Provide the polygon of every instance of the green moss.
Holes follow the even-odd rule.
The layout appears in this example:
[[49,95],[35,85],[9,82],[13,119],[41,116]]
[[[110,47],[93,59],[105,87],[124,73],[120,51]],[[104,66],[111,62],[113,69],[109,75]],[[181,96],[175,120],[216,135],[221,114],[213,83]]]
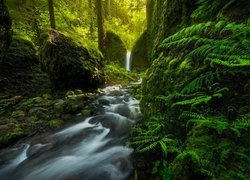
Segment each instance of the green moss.
[[6,130],[8,131],[2,132],[1,131],[0,138],[0,146],[2,146],[6,144],[10,143],[16,139],[24,136],[25,134],[22,128],[21,128],[17,125],[13,124],[9,124],[7,129]]
[[1,38],[0,47],[0,63],[1,63],[5,56],[5,54],[10,44],[11,40],[11,21],[8,10],[6,5],[6,1],[4,0],[2,0],[0,3],[0,20],[1,18],[0,25],[0,40]]
[[81,112],[82,116],[87,117],[91,115],[92,111],[88,109],[83,109]]
[[[144,120],[140,123],[132,130],[133,136],[132,141],[139,152],[147,153],[148,159],[144,162],[149,162],[150,169],[156,166],[159,161],[162,166],[164,161],[169,165],[164,168],[166,172],[170,171],[172,175],[169,179],[248,179],[249,161],[249,154],[248,150],[249,142],[245,137],[249,135],[249,114],[247,111],[249,104],[246,99],[249,99],[249,70],[250,64],[249,43],[246,37],[250,34],[249,23],[243,23],[239,24],[226,21],[219,21],[196,24],[181,30],[163,40],[156,51],[154,60],[143,79],[142,88],[142,99],[140,103],[141,109],[144,115]],[[162,172],[158,171],[157,175]]]
[[[43,44],[39,50],[40,58],[40,62],[43,68],[48,74],[52,84],[54,90],[72,89],[79,88],[86,89],[99,87],[104,83],[105,75],[103,71],[104,63],[101,55],[97,52],[93,53],[84,47],[76,44],[73,40],[66,36],[57,32],[53,31],[43,37]],[[92,54],[96,54],[93,57]]]
[[127,71],[123,68],[120,67],[115,64],[108,64],[110,65],[106,65],[105,70],[107,76],[106,77],[106,83],[109,85],[120,84],[124,84],[129,82],[138,80],[139,76],[134,73],[129,71]]
[[106,51],[104,55],[105,59],[110,63],[115,63],[119,65],[121,67],[125,67],[125,62],[126,50],[127,52],[125,45],[119,36],[115,33],[111,31],[107,31],[106,34],[105,44],[106,46]]
[[49,127],[53,129],[58,128],[63,124],[63,121],[59,119],[53,119],[55,120],[51,120],[47,123],[49,123]]
[[13,111],[11,115],[12,117],[16,118],[20,117],[24,117],[25,116],[25,112],[20,110],[16,110],[18,111]]

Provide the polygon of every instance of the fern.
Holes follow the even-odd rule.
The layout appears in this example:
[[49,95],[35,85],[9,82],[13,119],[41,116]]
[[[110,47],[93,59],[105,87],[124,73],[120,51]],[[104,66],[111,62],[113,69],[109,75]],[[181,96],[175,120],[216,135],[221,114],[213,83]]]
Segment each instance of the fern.
[[[250,46],[249,37],[250,29],[248,25],[242,24],[228,23],[224,21],[220,21],[218,22],[210,22],[198,24],[185,28],[173,35],[167,38],[163,41],[159,47],[159,49],[164,49],[166,54],[170,51],[183,49],[189,46],[190,50],[187,52],[185,52],[183,58],[187,58],[193,60],[202,59],[206,62],[211,63],[211,66],[218,65],[229,67],[235,67],[250,66]],[[220,58],[223,56],[225,58]]]
[[189,120],[186,126],[188,127],[191,124],[189,123],[193,123],[201,127],[204,127],[216,130],[217,133],[220,134],[229,127],[229,125],[226,119],[222,117],[209,117],[211,118],[201,119],[193,119]]

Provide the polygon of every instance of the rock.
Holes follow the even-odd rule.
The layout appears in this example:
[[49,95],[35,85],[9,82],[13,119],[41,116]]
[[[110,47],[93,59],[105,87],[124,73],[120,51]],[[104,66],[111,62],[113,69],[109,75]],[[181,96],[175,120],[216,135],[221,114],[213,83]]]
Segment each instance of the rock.
[[52,128],[56,128],[60,127],[63,123],[63,121],[59,119],[53,119],[55,120],[51,120],[48,122],[50,127]]
[[62,34],[52,30],[49,34],[43,36],[42,40],[44,45],[40,47],[39,54],[40,62],[44,71],[48,74],[52,84],[53,90],[73,89],[78,88],[85,89],[92,88],[96,88],[104,84],[105,77],[103,69],[104,67],[104,62],[101,55],[97,51],[89,50],[82,46],[78,45],[70,38]]
[[27,97],[34,96],[39,94],[43,94],[49,92],[50,92],[50,83],[47,75],[40,70],[38,58],[34,44],[29,40],[19,36],[19,35],[14,34],[13,39],[11,42],[10,46],[6,52],[4,60],[0,65],[0,92],[2,92],[14,96],[19,95]]
[[98,99],[99,104],[105,105],[109,105],[110,103],[111,102],[107,99],[102,98]]
[[77,89],[73,92],[77,95],[83,94],[82,90],[78,89]]
[[149,64],[147,54],[147,31],[144,31],[144,32],[139,38],[136,42],[132,50],[131,55],[131,69],[137,71],[141,71],[146,70],[149,66]]
[[104,55],[105,59],[107,59],[108,62],[113,62],[117,64],[121,67],[125,67],[125,59],[126,53],[127,51],[123,41],[121,39],[117,34],[111,31],[107,31],[106,35],[106,39],[105,43],[106,47],[106,51]]
[[66,94],[66,97],[75,95],[76,94],[72,91],[68,91]]
[[18,111],[13,111],[11,115],[12,117],[16,118],[20,117],[24,117],[25,116],[25,112],[20,110],[16,110]]
[[30,109],[28,114],[31,116],[33,116],[37,118],[38,119],[44,120],[48,120],[49,119],[48,110],[40,107],[35,107],[31,109]]
[[53,97],[49,94],[43,94],[42,97],[43,98],[47,100],[53,99],[51,98]]
[[86,117],[91,116],[92,110],[88,109],[83,109],[81,112],[82,116]]
[[0,63],[1,63],[5,56],[7,50],[10,44],[11,40],[12,33],[11,32],[11,21],[6,4],[6,0],[1,0],[0,5]]
[[70,103],[66,102],[68,101],[61,100],[60,101],[54,104],[54,108],[57,113],[62,114],[66,114],[72,112],[71,106]]

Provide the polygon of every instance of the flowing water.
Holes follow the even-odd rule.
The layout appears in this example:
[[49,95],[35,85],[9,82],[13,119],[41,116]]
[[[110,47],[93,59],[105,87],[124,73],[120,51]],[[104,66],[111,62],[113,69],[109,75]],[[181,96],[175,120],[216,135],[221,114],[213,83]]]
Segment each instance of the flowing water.
[[130,96],[126,90],[117,86],[104,88],[105,94],[97,99],[91,106],[95,107],[94,116],[85,118],[80,115],[77,116],[79,123],[47,136],[34,141],[30,141],[26,144],[20,145],[12,149],[5,150],[0,153],[0,179],[3,180],[79,180],[115,180],[132,179],[131,175],[133,168],[130,155],[134,150],[125,145],[127,136],[132,125],[139,116],[139,112],[138,101]]
[[125,62],[125,69],[128,71],[130,71],[130,68],[131,64],[130,66],[131,62],[131,53],[129,50],[126,55]]

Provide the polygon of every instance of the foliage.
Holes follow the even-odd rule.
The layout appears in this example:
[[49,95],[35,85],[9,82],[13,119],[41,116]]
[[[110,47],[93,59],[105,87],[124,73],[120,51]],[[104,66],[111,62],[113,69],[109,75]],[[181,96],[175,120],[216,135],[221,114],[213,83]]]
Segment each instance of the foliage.
[[109,63],[111,64],[106,65],[105,67],[106,79],[106,83],[109,85],[120,84],[124,84],[132,81],[135,82],[138,78],[138,76],[132,72],[128,71],[127,71],[119,66],[115,64]]
[[[209,22],[197,24],[184,28],[171,36],[164,39],[155,53],[155,59],[145,76],[142,85],[142,92],[141,109],[145,117],[144,121],[139,123],[132,131],[135,139],[131,138],[132,143],[138,151],[151,156],[150,168],[162,166],[165,160],[167,164],[163,170],[169,175],[168,178],[177,179],[248,179],[247,171],[249,170],[249,153],[246,147],[250,144],[246,138],[249,134],[249,102],[245,99],[249,99],[249,65],[250,67],[249,41],[250,27],[248,22],[239,24],[225,21],[219,21],[217,22]],[[166,143],[166,146],[161,146],[162,141],[165,137],[170,138],[178,143],[177,151],[165,153],[167,156],[159,155],[160,150],[164,152],[172,147],[176,148],[176,144]],[[160,171],[155,171],[157,176],[162,176]],[[155,115],[157,120],[154,119]]]

